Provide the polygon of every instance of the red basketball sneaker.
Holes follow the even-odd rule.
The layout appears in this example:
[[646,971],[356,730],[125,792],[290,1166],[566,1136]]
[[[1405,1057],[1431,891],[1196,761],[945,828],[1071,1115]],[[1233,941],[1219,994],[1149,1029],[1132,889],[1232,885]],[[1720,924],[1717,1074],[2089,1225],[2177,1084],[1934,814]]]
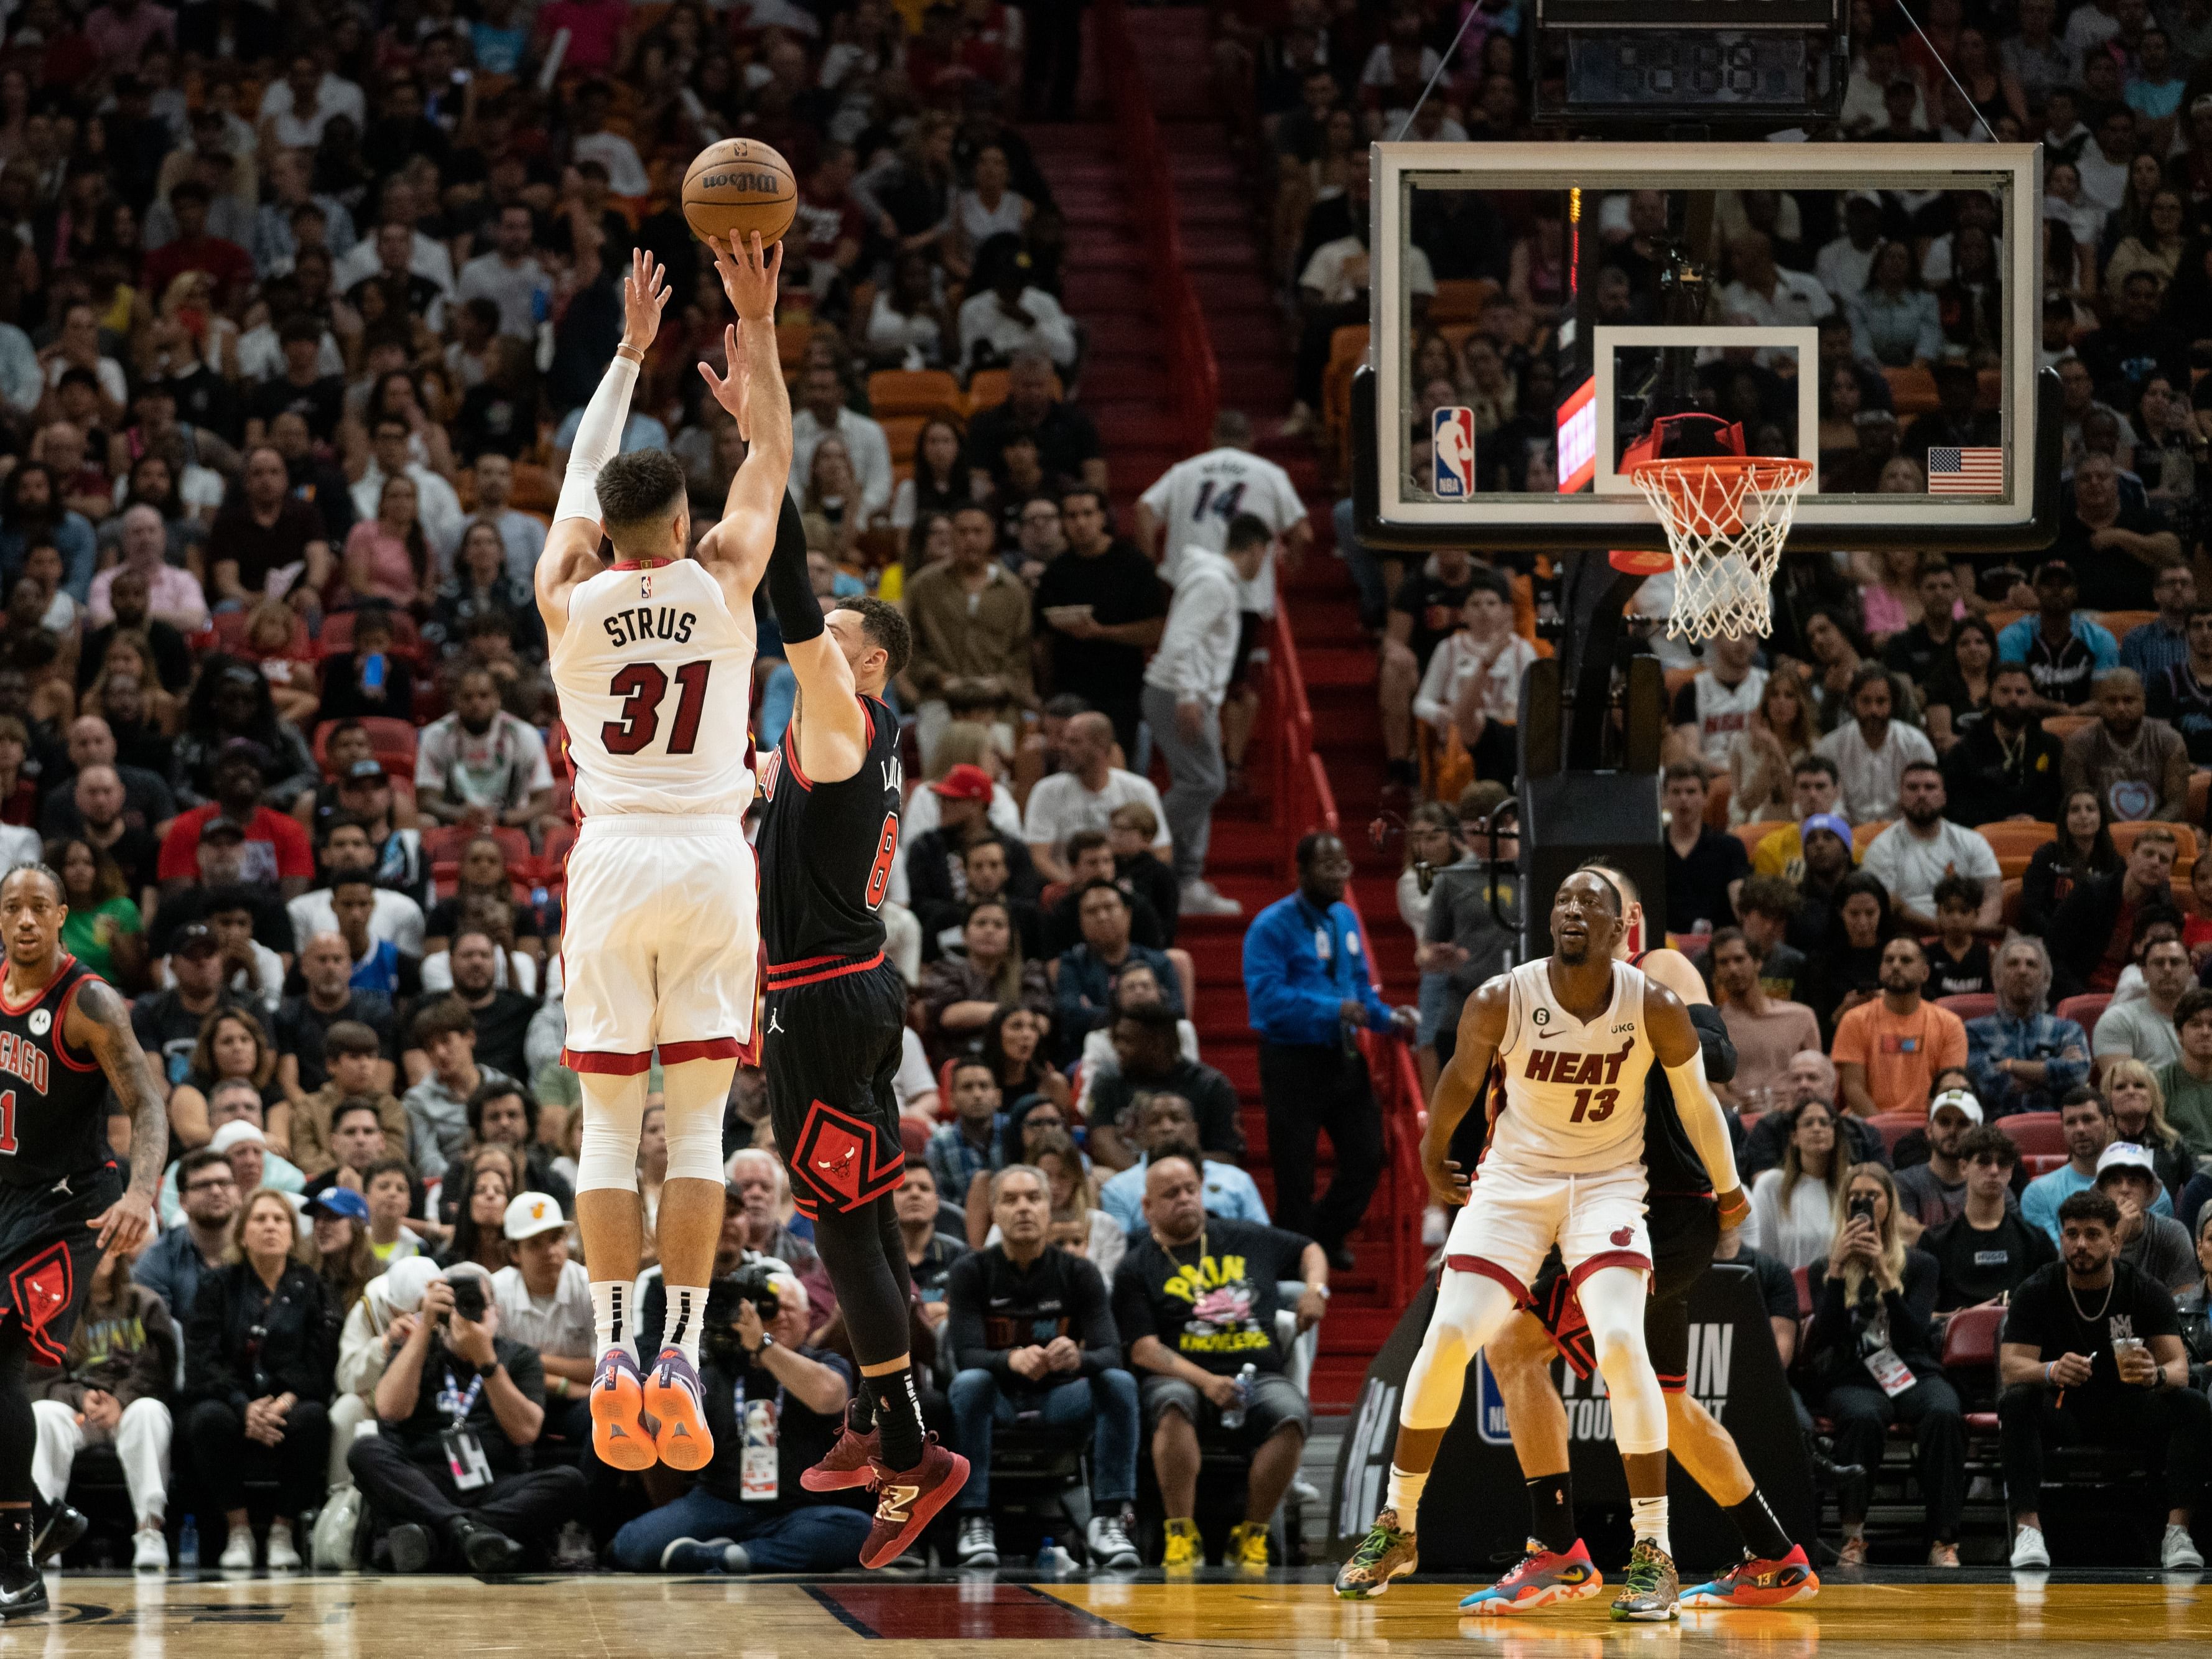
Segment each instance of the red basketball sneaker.
[[839,1437],[821,1461],[801,1474],[801,1486],[812,1492],[852,1489],[873,1485],[879,1478],[876,1465],[881,1455],[880,1435],[873,1427],[864,1434],[854,1431],[851,1423],[852,1407],[849,1403]]
[[875,1465],[881,1495],[870,1534],[859,1554],[862,1566],[873,1569],[898,1559],[919,1540],[929,1523],[963,1486],[970,1469],[968,1459],[940,1445],[933,1433],[927,1437],[922,1461],[911,1469],[894,1473]]
[[1786,1557],[1775,1559],[1744,1559],[1717,1579],[1684,1590],[1679,1605],[1686,1608],[1771,1607],[1814,1597],[1820,1585],[1802,1547],[1795,1546]]

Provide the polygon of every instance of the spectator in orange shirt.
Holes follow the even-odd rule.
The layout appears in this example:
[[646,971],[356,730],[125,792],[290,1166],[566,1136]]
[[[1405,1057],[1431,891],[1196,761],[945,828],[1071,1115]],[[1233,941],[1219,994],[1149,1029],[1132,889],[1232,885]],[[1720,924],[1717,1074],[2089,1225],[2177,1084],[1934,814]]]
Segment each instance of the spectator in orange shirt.
[[1880,969],[1881,998],[1856,1006],[1838,1022],[1831,1054],[1838,1069],[1843,1103],[1856,1115],[1870,1117],[1880,1113],[1923,1109],[1938,1072],[1966,1064],[1967,1040],[1964,1023],[1952,1012],[1923,1000],[1920,992],[1930,972],[1925,955],[1917,939],[1899,936],[1884,946]]

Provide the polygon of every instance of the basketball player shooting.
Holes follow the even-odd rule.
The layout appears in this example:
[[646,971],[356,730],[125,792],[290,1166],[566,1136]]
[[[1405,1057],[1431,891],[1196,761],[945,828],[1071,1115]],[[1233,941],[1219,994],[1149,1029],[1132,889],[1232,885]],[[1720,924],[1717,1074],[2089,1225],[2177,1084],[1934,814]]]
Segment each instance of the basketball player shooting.
[[[691,521],[681,465],[663,450],[618,454],[632,389],[670,295],[660,266],[641,251],[624,284],[625,330],[615,359],[583,412],[536,583],[572,759],[580,827],[568,860],[564,1063],[579,1074],[583,1098],[576,1207],[591,1279],[597,1362],[591,1396],[594,1449],[612,1468],[700,1469],[713,1455],[697,1374],[701,1319],[725,1206],[720,1129],[734,1070],[752,1041],[757,951],[756,869],[742,823],[755,789],[746,732],[755,645],[751,599],[770,548],[792,456],[789,413],[757,422],[751,447],[732,483],[723,516],[691,551]],[[664,1075],[668,1171],[656,1224],[668,1304],[665,1346],[643,1372],[633,1348],[631,1295],[643,1238],[636,1167],[647,1069],[657,1047]],[[753,380],[781,387],[772,323],[781,251],[764,258],[757,237],[748,250],[713,246],[726,295],[745,328]]]
[[[60,930],[68,913],[60,877],[44,866],[21,865],[0,879],[0,927],[7,963],[0,984],[0,1620],[40,1612],[49,1604],[34,1556],[60,1544],[46,1537],[54,1511],[34,1517],[33,1455],[38,1437],[26,1367],[59,1367],[101,1253],[133,1253],[153,1231],[154,1202],[169,1137],[165,1107],[123,998],[61,948]],[[131,1176],[124,1188],[106,1139],[109,1091],[131,1121]]]
[[[1711,1170],[1687,1136],[1666,1078],[1647,1079],[1643,1156],[1648,1187],[1646,1219],[1653,1246],[1652,1289],[1644,1310],[1644,1340],[1664,1396],[1669,1453],[1709,1495],[1738,1532],[1742,1556],[1722,1577],[1683,1591],[1685,1607],[1764,1607],[1812,1598],[1820,1583],[1804,1551],[1789,1538],[1754,1482],[1729,1431],[1688,1392],[1689,1294],[1711,1264],[1723,1233],[1714,1193],[1739,1184],[1731,1148],[1716,1150],[1726,1166]],[[1548,1367],[1555,1349],[1584,1377],[1592,1369],[1582,1310],[1555,1250],[1532,1286],[1533,1300],[1485,1350],[1489,1368],[1498,1384],[1529,1497],[1531,1527],[1528,1553],[1502,1580],[1465,1598],[1462,1609],[1484,1615],[1515,1614],[1598,1594],[1602,1582],[1575,1530],[1567,1415]],[[1595,860],[1585,866],[1611,882],[1623,900],[1625,928],[1613,952],[1681,1000],[1699,1034],[1708,1079],[1725,1081],[1735,1073],[1735,1050],[1692,963],[1674,949],[1631,950],[1643,936],[1644,914],[1636,886],[1623,872]]]
[[[1674,1618],[1680,1589],[1667,1525],[1667,1410],[1644,1339],[1644,1305],[1653,1252],[1645,1221],[1644,1085],[1656,1056],[1673,1087],[1686,1132],[1701,1152],[1729,1146],[1725,1119],[1706,1082],[1697,1030],[1680,999],[1613,954],[1624,922],[1621,893],[1601,875],[1585,869],[1560,884],[1549,916],[1555,952],[1486,982],[1468,1003],[1454,1059],[1437,1081],[1420,1154],[1432,1194],[1457,1207],[1433,1313],[1406,1386],[1385,1504],[1369,1534],[1337,1577],[1340,1595],[1372,1596],[1418,1565],[1413,1520],[1444,1433],[1458,1411],[1470,1362],[1530,1298],[1529,1286],[1555,1243],[1577,1293],[1612,1401],[1613,1429],[1631,1493],[1635,1543],[1615,1619],[1662,1621]],[[1503,1064],[1504,1099],[1478,1170],[1483,1203],[1470,1204],[1471,1183],[1448,1155],[1454,1131],[1486,1087],[1493,1064]],[[1738,1188],[1719,1195],[1720,1214],[1731,1225],[1748,1211]]]
[[[759,833],[766,971],[763,1052],[772,1119],[797,1207],[814,1223],[814,1241],[835,1286],[861,1375],[860,1391],[836,1443],[801,1480],[812,1492],[878,1486],[879,1505],[859,1559],[866,1568],[886,1566],[907,1553],[965,1482],[969,1464],[924,1432],[908,1340],[911,1279],[892,1200],[904,1169],[893,1079],[901,1063],[905,995],[879,917],[897,848],[903,789],[896,719],[881,696],[911,653],[908,625],[896,607],[873,598],[853,599],[825,617],[809,581],[805,532],[795,503],[784,499],[766,584],[799,692],[781,744],[761,768],[767,806]],[[712,392],[746,431],[764,421],[790,419],[780,374],[744,386],[701,366]]]

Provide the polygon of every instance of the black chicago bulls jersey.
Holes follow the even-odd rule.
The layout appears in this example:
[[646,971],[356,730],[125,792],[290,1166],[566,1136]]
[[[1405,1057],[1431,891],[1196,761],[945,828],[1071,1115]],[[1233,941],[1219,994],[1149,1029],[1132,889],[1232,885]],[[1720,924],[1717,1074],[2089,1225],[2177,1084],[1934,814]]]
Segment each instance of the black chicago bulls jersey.
[[109,1084],[95,1057],[69,1046],[62,1030],[70,1006],[87,981],[95,977],[72,956],[63,954],[61,972],[29,1002],[15,1006],[0,989],[0,1184],[20,1188],[44,1187],[110,1163],[106,1128]]
[[[1662,1067],[1654,1066],[1646,1084],[1644,1159],[1649,1191],[1653,1197],[1709,1197],[1714,1190],[1704,1164],[1681,1123],[1670,1085]],[[1647,952],[1637,952],[1631,963],[1639,964]]]
[[797,758],[795,732],[787,729],[782,742],[758,769],[765,809],[757,843],[762,878],[761,921],[763,942],[771,972],[818,964],[827,969],[879,957],[886,934],[878,912],[888,889],[898,840],[903,783],[896,719],[881,701],[861,696],[868,750],[858,771],[836,783],[807,780]]

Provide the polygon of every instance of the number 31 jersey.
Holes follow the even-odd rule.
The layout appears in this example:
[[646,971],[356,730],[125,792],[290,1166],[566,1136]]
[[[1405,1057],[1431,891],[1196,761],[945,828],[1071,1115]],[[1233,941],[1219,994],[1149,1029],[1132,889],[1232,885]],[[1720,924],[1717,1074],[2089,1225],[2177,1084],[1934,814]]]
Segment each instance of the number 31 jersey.
[[575,800],[582,814],[743,815],[753,799],[754,784],[748,724],[755,641],[751,617],[733,616],[717,579],[701,563],[689,559],[646,566],[623,561],[579,585],[571,593],[567,625],[550,658],[575,772]]
[[903,784],[897,720],[882,702],[860,696],[867,751],[854,775],[834,782],[808,779],[798,761],[795,729],[787,729],[782,743],[763,763],[760,774],[766,802],[757,842],[762,875],[762,938],[770,970],[813,967],[824,978],[853,961],[880,953],[886,938],[879,914],[897,850]]
[[1558,1176],[1589,1174],[1641,1164],[1644,1141],[1645,1083],[1654,1056],[1644,1018],[1644,975],[1638,969],[1617,960],[1613,963],[1613,995],[1607,1009],[1586,1023],[1565,1011],[1552,993],[1547,958],[1538,958],[1510,970],[1508,1026],[1497,1056],[1504,1075],[1504,1104],[1492,1126],[1483,1164],[1497,1163],[1524,1174]]

